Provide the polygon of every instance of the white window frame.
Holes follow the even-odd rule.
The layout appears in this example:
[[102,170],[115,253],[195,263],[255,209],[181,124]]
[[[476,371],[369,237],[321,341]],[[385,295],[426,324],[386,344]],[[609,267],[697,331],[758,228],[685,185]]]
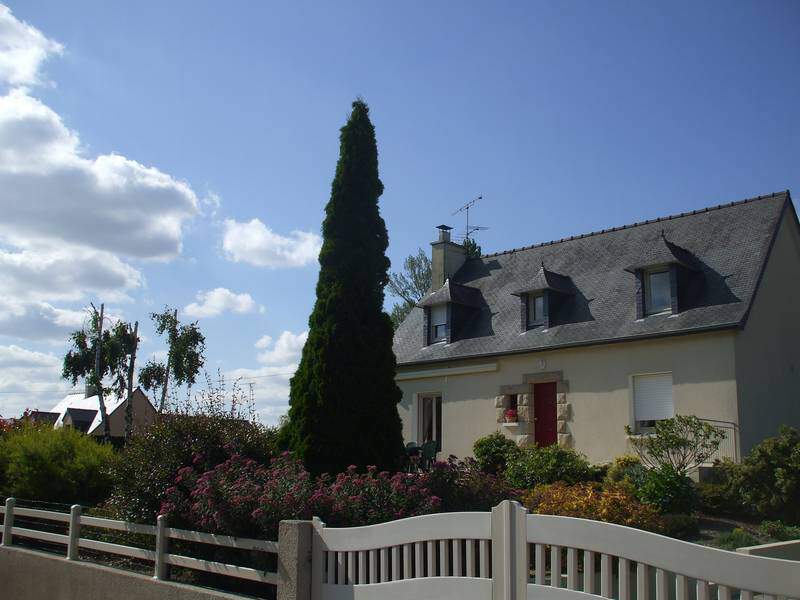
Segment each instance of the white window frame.
[[[649,269],[644,271],[644,290],[645,316],[649,316],[665,314],[671,312],[671,291],[670,270],[668,266]],[[652,299],[652,291],[651,276],[658,274],[666,274],[668,290],[670,295],[670,300],[665,307],[657,310],[652,309],[653,304]]]
[[424,409],[424,401],[427,397],[433,400],[432,407],[433,412],[432,417],[433,439],[438,442],[438,447],[441,451],[442,439],[436,439],[437,428],[440,432],[444,432],[440,424],[437,419],[436,400],[438,398],[443,410],[444,402],[444,395],[442,392],[435,391],[427,392],[417,393],[415,397],[415,408],[413,417],[414,421],[414,440],[419,445],[423,445]]
[[675,384],[673,371],[660,371],[656,372],[650,372],[636,373],[629,376],[630,414],[630,425],[633,432],[639,435],[648,435],[654,433],[654,425],[640,425],[640,423],[647,422],[656,420],[641,420],[637,419],[636,408],[636,377],[643,377],[665,375],[669,375],[672,381],[671,390],[672,416],[675,416],[675,401],[674,392]]
[[[448,315],[448,304],[439,304],[431,307],[430,312],[430,332],[431,342],[433,343],[447,340],[449,330]],[[436,309],[439,309],[443,311],[443,322],[437,322],[438,319],[434,319]],[[440,336],[437,334],[437,327],[442,327],[444,334]]]

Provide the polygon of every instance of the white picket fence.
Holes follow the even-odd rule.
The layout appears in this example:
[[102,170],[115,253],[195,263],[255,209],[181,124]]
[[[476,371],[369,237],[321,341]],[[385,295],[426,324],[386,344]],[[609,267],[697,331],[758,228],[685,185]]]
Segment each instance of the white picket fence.
[[423,598],[470,600],[536,600],[540,599],[589,600],[600,597],[627,600],[710,600],[714,595],[719,600],[751,600],[755,597],[800,599],[800,562],[749,556],[701,546],[622,526],[575,518],[528,514],[518,503],[505,501],[488,513],[452,513],[429,515],[358,528],[329,528],[316,518],[312,537],[311,600],[401,600]]
[[[156,526],[82,515],[80,505],[72,505],[70,513],[66,513],[18,507],[14,498],[8,498],[4,506],[0,506],[0,514],[4,514],[0,546],[12,546],[13,536],[58,544],[66,545],[66,559],[78,560],[80,548],[154,562],[154,578],[167,579],[168,565],[186,568],[264,583],[277,584],[277,573],[170,553],[169,540],[181,540],[243,550],[254,550],[270,553],[278,553],[278,542],[225,536],[168,527],[165,516],[158,516]],[[152,550],[81,537],[81,527],[88,527],[155,536],[155,549]],[[52,522],[68,524],[67,534],[60,534],[46,531],[14,526],[16,516]]]

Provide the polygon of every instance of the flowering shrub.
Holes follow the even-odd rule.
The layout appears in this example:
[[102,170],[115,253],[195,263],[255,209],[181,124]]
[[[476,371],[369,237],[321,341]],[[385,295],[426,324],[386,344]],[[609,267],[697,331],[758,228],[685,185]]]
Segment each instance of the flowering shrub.
[[587,482],[570,485],[562,482],[539,486],[523,497],[523,503],[531,512],[554,515],[575,517],[603,521],[656,532],[663,532],[664,522],[655,507],[640,502],[623,486],[608,485],[604,488],[599,483]]
[[513,409],[509,409],[505,411],[505,421],[509,423],[514,423],[518,421],[518,415],[517,410]]
[[331,526],[351,526],[364,525],[439,511],[442,501],[430,492],[431,474],[419,474],[378,472],[372,467],[365,473],[357,473],[354,466],[334,477],[325,474],[315,478],[298,461],[286,453],[272,460],[269,466],[260,465],[251,459],[234,454],[226,461],[203,473],[189,467],[180,470],[173,485],[167,492],[160,512],[183,525],[214,532],[253,536],[254,529],[266,536],[275,537],[279,521],[286,519],[308,519],[316,515]]

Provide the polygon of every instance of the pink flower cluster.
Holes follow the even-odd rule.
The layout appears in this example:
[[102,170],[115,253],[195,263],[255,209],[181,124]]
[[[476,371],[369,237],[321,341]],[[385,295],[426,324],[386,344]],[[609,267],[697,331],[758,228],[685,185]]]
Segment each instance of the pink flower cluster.
[[300,462],[287,453],[274,459],[268,467],[236,454],[231,454],[227,460],[207,472],[196,471],[197,459],[194,466],[182,468],[177,474],[173,485],[164,494],[160,512],[169,516],[172,523],[213,532],[252,537],[276,535],[279,521],[286,519],[309,519],[316,515],[331,526],[352,526],[369,524],[440,511],[442,500],[430,491],[431,473],[378,472],[374,467],[361,474],[353,467],[333,477],[326,474],[314,478]]

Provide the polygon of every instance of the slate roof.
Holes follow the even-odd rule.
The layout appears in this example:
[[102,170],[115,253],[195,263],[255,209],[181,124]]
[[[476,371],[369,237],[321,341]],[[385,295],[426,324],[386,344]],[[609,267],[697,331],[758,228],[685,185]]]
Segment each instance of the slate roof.
[[480,293],[477,289],[452,282],[448,279],[440,289],[430,293],[423,298],[417,305],[418,307],[432,306],[436,304],[449,303],[453,303],[476,308],[481,306]]
[[576,291],[569,277],[551,271],[542,265],[532,279],[524,283],[511,293],[518,296],[525,293],[538,292],[549,290],[569,295],[573,294]]
[[[423,308],[414,308],[395,333],[394,349],[399,365],[531,351],[736,327],[743,325],[784,208],[792,205],[788,191],[708,208],[471,259],[452,278],[453,282],[475,288],[480,296],[480,312],[466,323],[457,341],[423,345]],[[675,315],[656,315],[636,320],[635,276],[625,268],[671,257],[698,270],[700,285],[693,293],[691,306]],[[520,299],[513,295],[536,277],[542,265],[569,279],[576,291],[564,299],[555,325],[520,331]]]

